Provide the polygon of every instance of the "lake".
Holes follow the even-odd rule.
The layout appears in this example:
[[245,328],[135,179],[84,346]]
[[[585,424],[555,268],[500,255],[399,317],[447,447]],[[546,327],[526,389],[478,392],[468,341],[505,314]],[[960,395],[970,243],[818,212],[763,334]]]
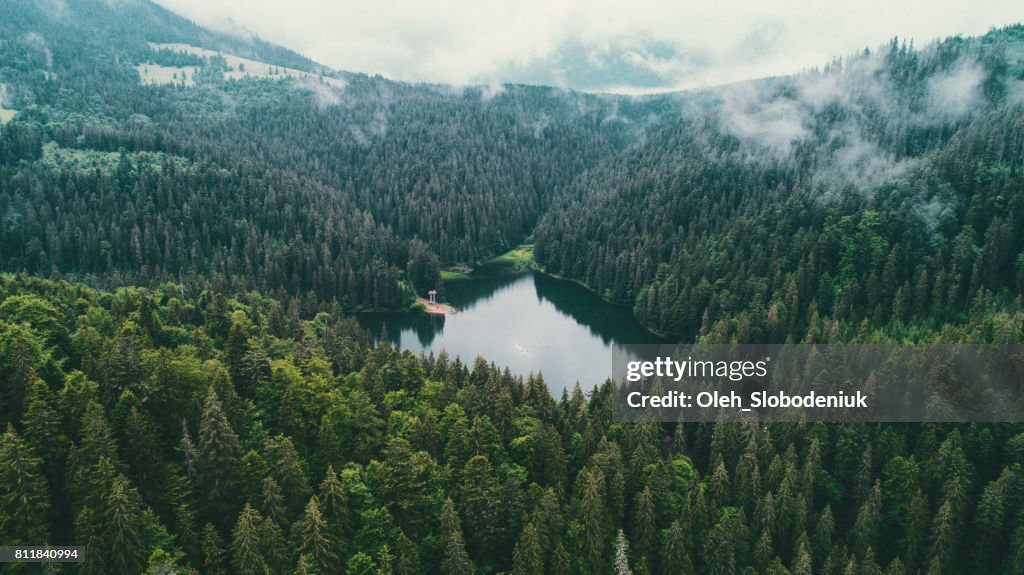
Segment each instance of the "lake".
[[387,338],[393,345],[419,353],[446,350],[453,359],[457,356],[471,366],[477,354],[524,377],[530,373],[541,373],[553,395],[559,398],[564,388],[571,389],[577,380],[585,390],[598,385],[612,374],[612,345],[662,343],[661,339],[641,326],[628,308],[609,304],[580,285],[538,273],[527,273],[515,276],[484,274],[445,284],[445,300],[461,311],[450,315],[410,314],[361,314],[358,321],[377,338],[386,330]]

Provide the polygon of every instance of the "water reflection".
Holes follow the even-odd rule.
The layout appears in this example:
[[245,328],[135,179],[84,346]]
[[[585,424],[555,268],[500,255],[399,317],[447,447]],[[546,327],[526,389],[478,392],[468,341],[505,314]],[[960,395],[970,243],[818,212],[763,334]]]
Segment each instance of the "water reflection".
[[586,387],[597,385],[612,373],[612,345],[657,343],[662,340],[638,324],[628,308],[610,305],[580,286],[540,274],[527,274],[518,276],[482,276],[466,281],[454,282],[446,286],[446,299],[462,311],[454,315],[442,316],[423,314],[362,314],[359,322],[376,337],[385,336],[393,345],[419,352],[439,352],[443,349],[470,364],[478,354],[518,374],[542,373],[549,387],[556,396],[566,387],[578,381]]

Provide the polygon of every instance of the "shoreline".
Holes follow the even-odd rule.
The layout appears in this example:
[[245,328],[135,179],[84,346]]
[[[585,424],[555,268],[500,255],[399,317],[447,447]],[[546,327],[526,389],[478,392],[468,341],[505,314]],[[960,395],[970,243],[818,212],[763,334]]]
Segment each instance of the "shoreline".
[[428,299],[417,296],[416,299],[416,304],[421,307],[422,311],[429,314],[438,315],[448,315],[458,313],[458,309],[446,303],[440,302],[431,303]]
[[538,266],[532,269],[534,272],[539,273],[558,280],[575,284],[592,294],[606,304],[628,309],[631,315],[639,325],[652,334],[666,341],[676,341],[672,337],[657,331],[653,329],[639,319],[633,311],[633,306],[626,304],[612,301],[607,299],[587,285],[581,281],[565,277],[552,273],[546,271],[542,268]]
[[[630,310],[630,314],[643,329],[667,342],[676,341],[676,339],[653,329],[638,319],[632,305],[608,300],[582,281],[561,276],[547,271],[536,263],[532,256],[533,244],[521,244],[509,252],[492,258],[480,265],[472,268],[461,267],[441,271],[450,274],[449,278],[441,280],[447,282],[472,281],[476,272],[489,267],[501,275],[515,276],[530,273],[538,273],[557,280],[575,284],[596,297],[603,303]],[[417,295],[416,302],[410,311],[419,311],[435,315],[444,315],[456,313],[460,310],[448,304],[439,302],[431,306],[428,300]],[[513,254],[519,255],[517,259]]]

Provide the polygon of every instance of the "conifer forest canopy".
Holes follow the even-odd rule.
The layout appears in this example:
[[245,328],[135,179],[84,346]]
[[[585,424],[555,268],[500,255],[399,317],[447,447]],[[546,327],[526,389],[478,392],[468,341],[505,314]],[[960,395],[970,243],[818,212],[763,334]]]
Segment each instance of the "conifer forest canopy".
[[686,343],[1023,343],[1024,311],[1024,26],[913,46],[898,39],[797,74],[671,94],[632,97],[537,86],[453,87],[336,71],[278,45],[208,30],[146,0],[2,0],[0,18],[0,546],[76,545],[85,549],[81,563],[6,563],[3,573],[332,574],[940,575],[1024,573],[1024,424],[700,423],[613,422],[613,381],[554,381],[569,391],[554,398],[543,376],[514,374],[486,358],[414,354],[368,335],[352,316],[358,312],[408,312],[417,294],[444,290],[442,271],[470,268],[529,243],[538,272],[578,282],[664,337]]

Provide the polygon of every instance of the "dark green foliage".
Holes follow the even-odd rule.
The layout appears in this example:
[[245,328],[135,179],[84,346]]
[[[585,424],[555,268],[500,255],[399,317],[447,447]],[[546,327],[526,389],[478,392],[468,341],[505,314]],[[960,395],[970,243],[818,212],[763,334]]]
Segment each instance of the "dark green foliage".
[[205,503],[204,508],[211,514],[210,519],[216,521],[223,521],[223,512],[230,510],[237,499],[238,475],[239,462],[241,454],[239,440],[223,411],[216,393],[212,386],[207,393],[201,421],[196,463],[197,473],[197,487]]
[[[750,85],[760,103],[801,106],[800,136],[781,144],[738,132],[726,90],[635,100],[512,86],[493,99],[349,74],[341,105],[324,105],[302,84],[271,80],[223,81],[213,70],[222,63],[149,48],[145,41],[189,42],[317,72],[314,62],[256,40],[248,43],[206,32],[146,2],[68,1],[69,18],[50,19],[33,0],[6,0],[0,7],[0,76],[19,115],[0,129],[0,268],[19,275],[0,275],[0,533],[5,543],[85,545],[84,573],[156,572],[354,574],[592,573],[741,574],[1020,573],[1024,567],[1024,433],[1019,425],[620,424],[612,421],[609,383],[553,401],[541,377],[518,378],[480,358],[419,357],[370,340],[343,311],[404,307],[415,291],[438,288],[441,265],[476,263],[536,234],[536,257],[547,270],[583,282],[607,299],[630,305],[645,324],[681,339],[714,342],[1022,342],[1024,142],[1019,99],[1021,28],[1014,27],[915,51],[896,44],[829,69]],[[961,65],[976,66],[984,80],[969,112],[929,116],[928,86]],[[875,64],[885,102],[836,97],[822,105],[793,98],[809,83],[855,77],[864,62]],[[140,86],[135,64],[204,65],[193,88]],[[51,63],[25,37],[29,31],[48,41]]]
[[[151,296],[154,319],[165,328],[195,334],[200,313],[214,305],[248,324],[250,345],[266,348],[274,380],[293,390],[295,420],[281,421],[265,400],[239,397],[224,366],[229,354],[226,338],[199,350],[191,336],[174,345],[142,340],[140,372],[143,397],[170,397],[162,385],[175,385],[182,410],[172,417],[157,416],[131,391],[106,408],[98,400],[101,385],[77,371],[57,371],[64,388],[58,395],[37,379],[29,403],[13,414],[24,426],[5,433],[0,471],[0,527],[5,536],[68,541],[104,551],[82,569],[105,572],[171,565],[213,573],[462,573],[485,572],[606,573],[614,566],[619,529],[629,543],[626,559],[634,574],[777,573],[913,572],[958,573],[1002,572],[1019,563],[1022,527],[1021,432],[1018,424],[979,425],[613,424],[604,384],[588,398],[579,390],[560,403],[539,401],[528,392],[534,384],[480,360],[471,367],[440,357],[412,357],[385,344],[375,345],[357,329],[322,330],[324,318],[299,322],[302,339],[276,338],[263,321],[275,302],[255,295],[214,304],[209,292],[183,298],[177,285],[156,292],[130,287],[111,294],[60,281],[0,275],[0,298],[24,294],[89,311],[62,324],[72,339],[94,330],[102,348],[117,338],[135,314],[127,303]],[[497,385],[508,387],[515,415],[507,433],[495,427],[477,389]],[[526,468],[523,446],[544,444],[565,458],[557,473]],[[377,374],[412,372],[419,380],[387,393],[381,406],[370,398]],[[355,364],[328,361],[328,350],[341,347],[364,359]],[[328,457],[321,450],[332,428],[344,439]],[[58,365],[82,365],[74,345],[68,355],[57,355]],[[318,428],[322,431],[292,438],[283,429]],[[236,404],[231,416],[218,388]],[[424,421],[430,421],[432,439],[423,440]]]
[[295,543],[300,555],[311,559],[323,573],[332,573],[336,571],[338,566],[338,558],[335,548],[335,543],[330,534],[330,528],[320,511],[316,497],[309,500],[302,518],[295,525]]
[[[545,270],[580,281],[607,299],[632,306],[638,318],[657,331],[688,341],[813,342],[864,340],[876,329],[893,339],[920,339],[945,322],[971,322],[974,332],[1014,341],[1015,296],[1024,288],[1022,270],[1024,153],[1020,98],[978,94],[964,113],[954,113],[937,103],[935,85],[964,67],[974,70],[987,82],[1017,84],[1022,64],[1017,47],[1012,54],[995,45],[1020,45],[1020,25],[972,39],[952,38],[916,51],[894,41],[875,52],[857,55],[819,71],[707,91],[708,106],[693,105],[687,118],[668,121],[641,145],[581,176],[567,190],[566,207],[545,214],[537,226],[535,256]],[[798,133],[780,135],[758,115],[783,108]]]
[[[432,86],[410,85],[362,75],[326,72],[347,84],[342,92],[320,83],[269,79],[225,82],[217,76],[217,61],[151,48],[146,42],[179,42],[314,71],[323,68],[285,49],[204,31],[148,2],[137,2],[128,12],[96,0],[62,1],[63,16],[52,19],[46,5],[27,0],[13,0],[0,7],[0,73],[12,108],[34,108],[0,130],[0,209],[7,223],[0,227],[0,270],[96,276],[118,286],[126,277],[139,282],[191,281],[271,292],[306,313],[333,308],[402,308],[410,302],[413,287],[422,294],[439,286],[441,265],[475,264],[526,240],[554,194],[589,166],[637,141],[653,114],[670,110],[668,97],[644,101],[575,94],[549,88],[510,86],[492,100],[475,88],[459,94]],[[195,88],[141,85],[136,65],[190,66],[203,59]],[[142,308],[138,322],[144,333],[159,328]],[[42,39],[48,59],[27,37]]]
[[537,573],[542,573],[544,569],[544,564],[538,531],[531,523],[525,527],[515,548],[513,558],[513,566],[512,573],[515,575],[529,575]]
[[443,547],[443,558],[441,562],[441,571],[446,575],[471,575],[474,570],[473,564],[466,550],[463,536],[458,515],[455,510],[453,501],[449,497],[444,504],[440,520],[440,541]]
[[42,474],[42,462],[10,425],[0,440],[0,536],[12,545],[30,545],[34,542],[48,542],[48,522],[51,506],[46,482]]

